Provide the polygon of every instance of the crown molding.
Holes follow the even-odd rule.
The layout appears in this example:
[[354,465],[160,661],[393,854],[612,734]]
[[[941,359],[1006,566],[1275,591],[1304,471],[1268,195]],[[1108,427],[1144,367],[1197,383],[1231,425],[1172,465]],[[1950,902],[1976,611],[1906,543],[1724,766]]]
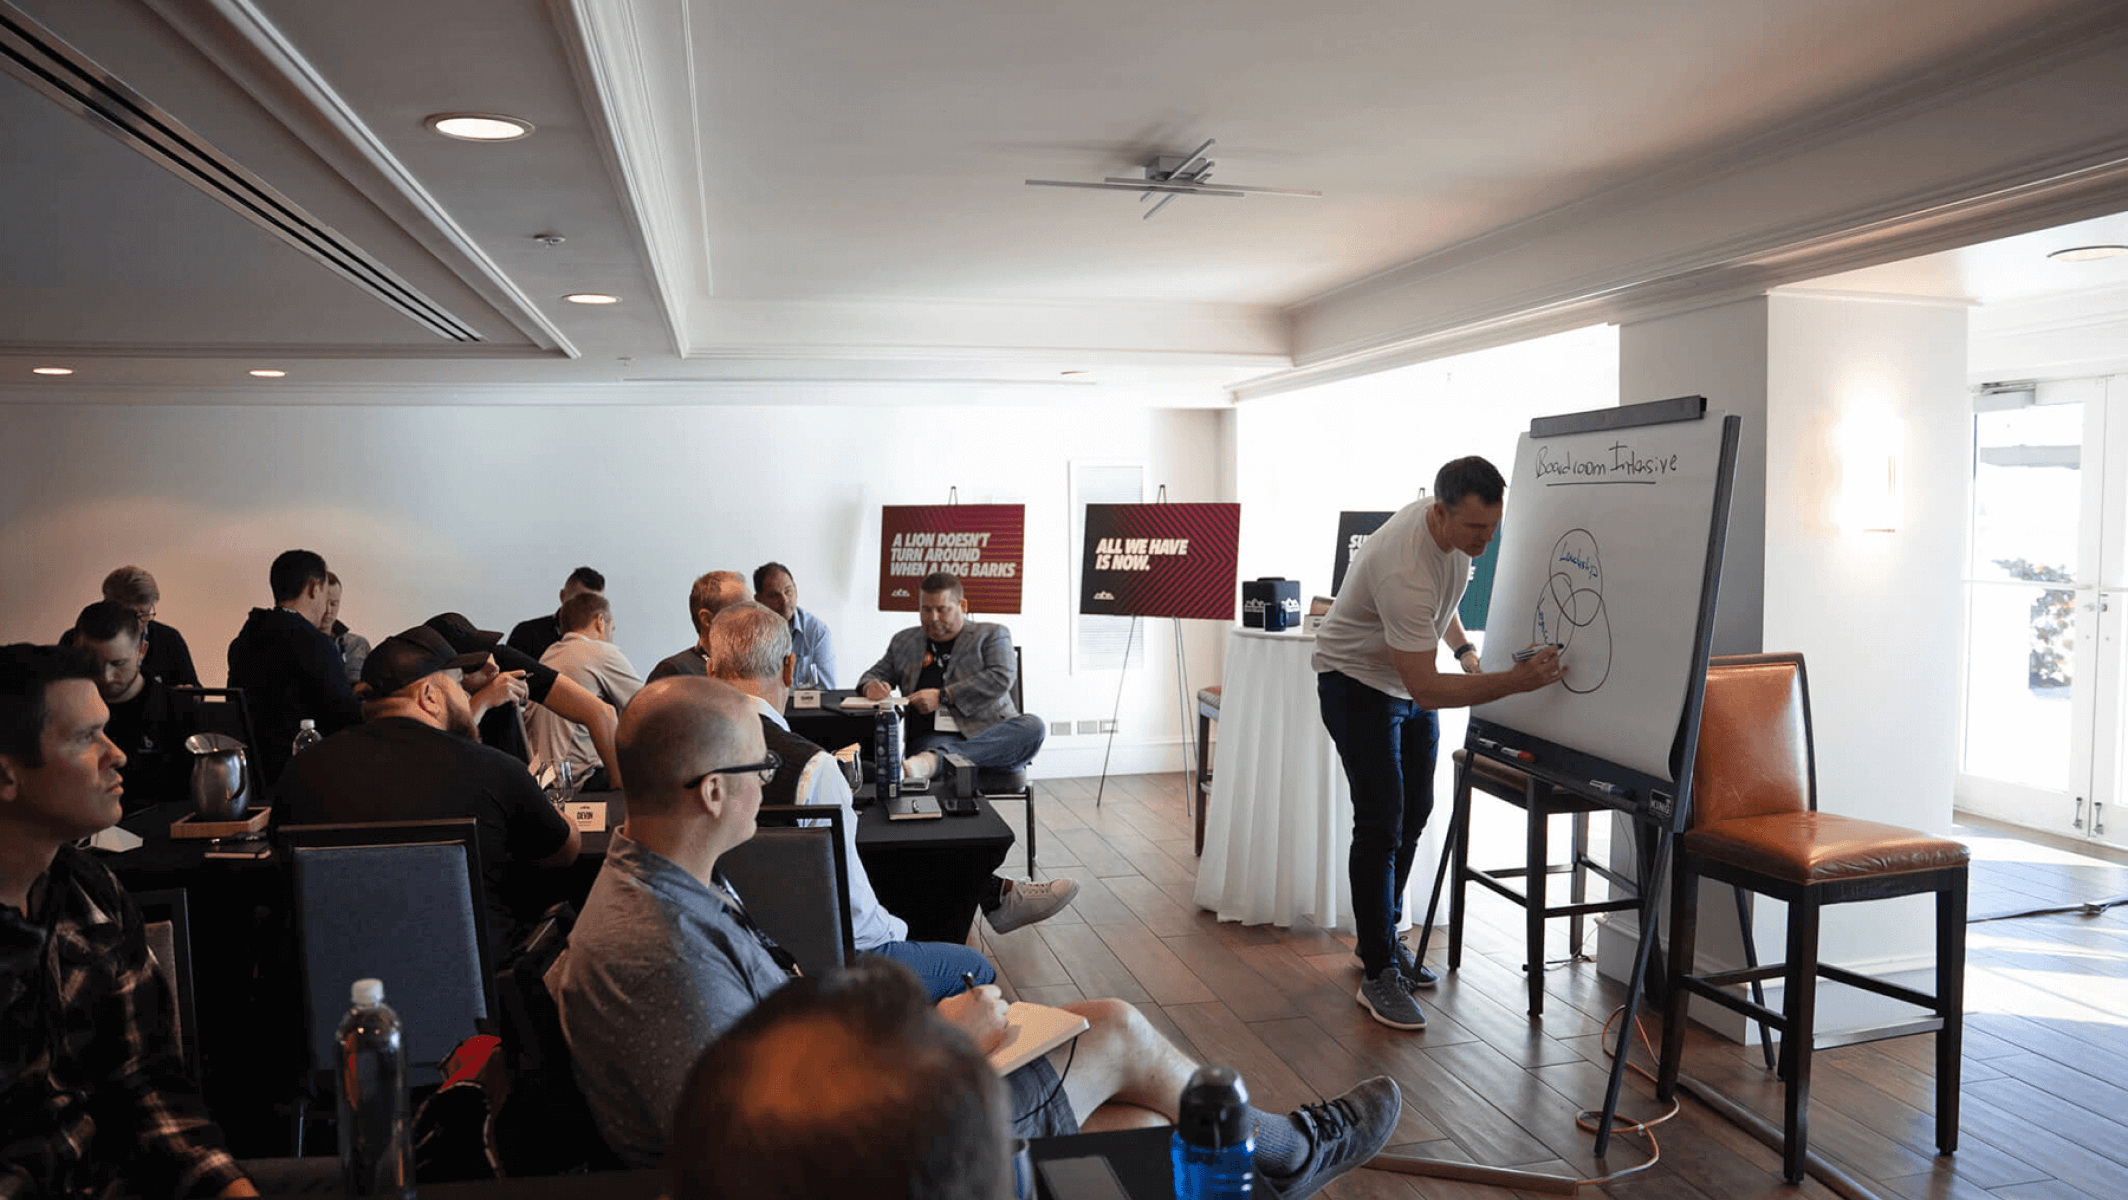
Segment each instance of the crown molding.
[[86,382],[71,378],[29,382],[0,382],[0,406],[113,407],[409,407],[434,408],[545,407],[907,407],[925,406],[1062,407],[1074,409],[1221,409],[1228,403],[1222,388],[1207,385],[1179,391],[1070,381],[982,380],[694,380],[648,379],[599,380],[576,383],[339,383],[188,385]]
[[494,312],[538,347],[573,359],[580,354],[571,341],[503,271],[383,143],[344,100],[250,0],[205,0],[199,4],[174,0],[144,0],[155,13],[359,193],[491,306]]

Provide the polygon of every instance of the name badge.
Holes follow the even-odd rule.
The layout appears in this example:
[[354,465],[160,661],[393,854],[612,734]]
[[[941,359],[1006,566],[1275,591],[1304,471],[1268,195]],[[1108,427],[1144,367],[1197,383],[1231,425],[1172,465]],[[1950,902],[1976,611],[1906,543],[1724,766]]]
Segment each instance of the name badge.
[[580,831],[591,832],[604,832],[607,827],[607,802],[570,802],[565,809],[565,815]]
[[934,730],[938,732],[958,732],[958,724],[953,715],[942,707],[934,713]]

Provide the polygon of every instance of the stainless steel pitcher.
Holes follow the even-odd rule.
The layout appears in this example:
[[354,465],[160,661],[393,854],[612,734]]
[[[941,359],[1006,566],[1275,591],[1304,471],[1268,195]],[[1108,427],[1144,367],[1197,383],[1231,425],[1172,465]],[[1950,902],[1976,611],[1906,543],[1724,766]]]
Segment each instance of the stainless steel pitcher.
[[195,756],[191,776],[190,791],[200,817],[212,821],[240,820],[248,807],[250,778],[246,748],[239,739],[216,733],[198,733],[187,738],[185,745]]

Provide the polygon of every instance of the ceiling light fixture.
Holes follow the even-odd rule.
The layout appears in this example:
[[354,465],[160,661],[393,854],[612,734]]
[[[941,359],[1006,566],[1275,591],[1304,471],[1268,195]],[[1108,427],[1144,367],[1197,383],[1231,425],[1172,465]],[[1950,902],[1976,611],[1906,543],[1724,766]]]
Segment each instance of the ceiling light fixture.
[[1264,195],[1305,198],[1321,198],[1320,191],[1206,183],[1216,162],[1203,157],[1215,144],[1215,139],[1208,139],[1187,156],[1156,156],[1143,167],[1143,179],[1110,176],[1099,182],[1027,179],[1025,185],[1034,186],[1139,192],[1141,204],[1155,195],[1162,196],[1140,219],[1149,219],[1179,195],[1238,198],[1248,195]]
[[2128,252],[2128,245],[2102,244],[2063,249],[2047,254],[2050,259],[2061,261],[2076,262],[2092,261],[2115,257]]
[[44,366],[32,368],[34,374],[46,376],[67,376],[74,373],[72,368],[52,366]]
[[590,293],[575,293],[566,295],[564,299],[571,303],[583,305],[610,305],[619,303],[619,297],[610,294]]
[[517,140],[530,135],[535,128],[531,123],[505,115],[461,112],[435,114],[425,118],[424,124],[438,134],[460,140],[480,142],[496,142]]
[[278,369],[253,369],[248,372],[251,377],[262,378],[284,378],[288,372]]

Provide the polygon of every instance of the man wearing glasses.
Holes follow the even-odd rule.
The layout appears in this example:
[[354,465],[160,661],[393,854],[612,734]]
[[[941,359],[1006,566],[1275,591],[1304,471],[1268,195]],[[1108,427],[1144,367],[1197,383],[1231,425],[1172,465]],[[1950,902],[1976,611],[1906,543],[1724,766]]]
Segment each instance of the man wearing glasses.
[[567,866],[578,856],[581,836],[540,790],[523,763],[476,740],[471,705],[461,681],[465,670],[485,667],[488,652],[460,653],[435,629],[421,625],[379,642],[365,661],[362,680],[370,688],[363,704],[364,720],[291,759],[277,791],[276,824],[383,822],[463,817],[476,819],[488,916],[488,941],[496,962],[540,914],[546,895],[540,881],[523,868]]
[[[717,869],[721,857],[753,836],[766,781],[781,763],[769,753],[761,723],[746,695],[714,679],[672,678],[647,685],[623,715],[618,739],[627,799],[627,822],[612,836],[606,859],[565,951],[545,977],[558,1005],[578,1084],[609,1147],[629,1166],[652,1166],[664,1158],[690,1069],[703,1050],[797,974],[790,956],[756,925]],[[1111,998],[1064,1005],[1090,1023],[1070,1050],[1067,1073],[1050,1058],[1038,1059],[1004,1078],[1016,1137],[1075,1134],[1081,1121],[1110,1100],[1151,1110],[1173,1121],[1183,1086],[1197,1066],[1130,1004]],[[1379,1075],[1330,1100],[1285,1115],[1248,1109],[1256,1166],[1286,1197],[1302,1198],[1371,1157],[1395,1131],[1402,1101],[1395,1081]],[[981,986],[938,1001],[937,1012],[986,1053],[1006,1037],[1006,1006],[996,986]],[[853,1065],[827,1067],[813,1083],[823,1095],[862,1084]]]

